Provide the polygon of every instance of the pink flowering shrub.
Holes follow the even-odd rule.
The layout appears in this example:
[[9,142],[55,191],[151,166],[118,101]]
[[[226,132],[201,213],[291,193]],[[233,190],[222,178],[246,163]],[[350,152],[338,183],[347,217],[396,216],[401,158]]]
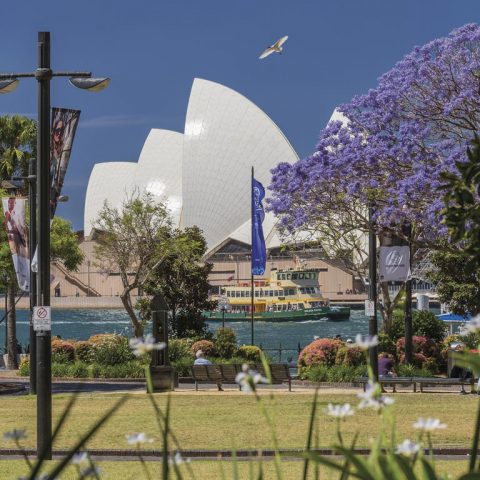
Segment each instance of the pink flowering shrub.
[[[433,340],[428,338],[424,336],[413,336],[413,353],[420,353],[427,357],[437,357],[439,353],[439,349],[437,344]],[[405,337],[401,337],[396,343],[398,356],[401,356],[405,351]]]
[[334,365],[338,350],[338,349],[345,344],[340,340],[324,338],[322,339],[315,340],[304,348],[300,353],[298,360],[299,367],[303,367],[323,364],[327,366],[331,366]]
[[366,364],[366,357],[364,352],[358,347],[348,347],[347,345],[343,345],[339,347],[336,355],[335,364],[337,365],[358,366]]

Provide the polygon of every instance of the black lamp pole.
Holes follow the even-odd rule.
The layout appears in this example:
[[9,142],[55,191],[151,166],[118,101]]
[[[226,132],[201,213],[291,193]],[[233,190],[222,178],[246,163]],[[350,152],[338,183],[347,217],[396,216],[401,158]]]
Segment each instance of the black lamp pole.
[[[0,90],[4,93],[9,93],[15,89],[19,78],[36,78],[38,85],[37,163],[36,180],[36,192],[38,196],[38,203],[36,212],[38,272],[31,288],[36,284],[36,306],[50,306],[50,224],[51,218],[50,195],[50,82],[53,77],[70,77],[70,83],[78,88],[94,91],[100,91],[108,85],[109,78],[91,78],[91,72],[52,72],[50,64],[50,32],[38,32],[38,63],[36,72],[0,74]],[[52,459],[51,441],[52,435],[51,368],[51,330],[35,331],[36,342],[31,342],[31,348],[36,344],[36,363],[31,351],[32,369],[36,364],[37,418],[37,454],[39,458]],[[30,189],[30,201],[36,195]],[[33,171],[30,169],[29,181]]]
[[[30,268],[30,309],[31,313],[30,317],[29,338],[30,372],[30,394],[37,394],[36,349],[36,336],[33,325],[33,308],[36,304],[37,287],[36,283],[37,279],[36,273]],[[37,202],[36,195],[36,159],[31,158],[29,162],[29,174],[27,179],[29,184],[29,209],[30,213],[29,226],[29,234],[30,238],[29,245],[29,258],[33,258],[37,242],[36,237],[36,206]]]
[[[369,300],[373,302],[374,310],[373,315],[369,317],[369,335],[372,337],[378,334],[377,315],[377,256],[376,235],[374,227],[373,214],[374,216],[374,208],[372,204],[369,207]],[[376,382],[378,380],[378,349],[376,346],[369,349],[370,362]]]
[[[405,285],[406,300],[405,301],[405,363],[409,364],[413,364],[413,336],[412,313],[412,278],[407,278]],[[405,227],[404,231],[408,240],[410,269],[411,271],[411,250],[412,252],[411,244],[412,226],[409,222]]]

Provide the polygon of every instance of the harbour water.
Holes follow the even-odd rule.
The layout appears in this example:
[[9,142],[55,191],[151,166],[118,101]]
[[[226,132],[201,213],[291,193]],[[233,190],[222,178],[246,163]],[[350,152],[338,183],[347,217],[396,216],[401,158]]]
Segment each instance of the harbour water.
[[[284,349],[291,349],[293,354],[300,344],[301,348],[311,342],[315,336],[324,337],[333,337],[339,333],[344,339],[354,336],[358,333],[366,334],[368,330],[368,321],[363,310],[351,310],[350,320],[334,322],[323,319],[313,321],[297,322],[255,322],[254,328],[255,344],[260,345],[266,349],[279,349],[280,345]],[[130,321],[125,311],[120,309],[85,309],[59,310],[52,309],[52,335],[58,335],[65,339],[84,340],[95,334],[104,333],[117,333],[127,335],[131,335]],[[24,350],[29,342],[29,310],[17,310],[17,337]],[[249,322],[225,322],[225,326],[235,330],[239,344],[250,344],[251,336],[251,326]],[[3,322],[0,326],[0,352],[5,344],[5,326]],[[218,322],[207,324],[212,332],[222,325]]]

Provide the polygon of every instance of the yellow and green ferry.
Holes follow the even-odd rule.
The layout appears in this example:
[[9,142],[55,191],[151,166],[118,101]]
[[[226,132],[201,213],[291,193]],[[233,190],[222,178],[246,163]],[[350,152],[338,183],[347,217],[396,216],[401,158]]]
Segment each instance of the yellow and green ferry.
[[[346,320],[350,319],[350,307],[330,306],[329,300],[323,297],[320,291],[318,279],[319,272],[315,269],[272,269],[270,280],[262,280],[254,281],[254,320],[275,322],[288,321],[305,321],[326,318],[333,321]],[[220,290],[220,295],[212,296],[212,300],[217,300],[219,305],[216,311],[204,312],[204,317],[209,321],[251,321],[252,291],[251,281],[234,286],[223,286]]]

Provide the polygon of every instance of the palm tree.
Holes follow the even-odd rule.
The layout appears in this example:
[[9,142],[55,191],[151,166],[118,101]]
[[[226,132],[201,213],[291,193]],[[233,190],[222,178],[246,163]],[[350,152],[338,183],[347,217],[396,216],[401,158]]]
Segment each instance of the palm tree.
[[[29,159],[36,155],[36,122],[26,117],[17,115],[0,116],[0,181],[8,180],[14,175],[27,176]],[[8,331],[7,346],[9,368],[18,368],[17,355],[16,322],[15,297],[17,289],[17,282],[7,241],[5,229],[3,228],[0,237],[0,269],[3,273],[2,286],[7,297],[7,308],[8,314],[6,319]],[[17,190],[17,194],[26,194],[26,184]]]

